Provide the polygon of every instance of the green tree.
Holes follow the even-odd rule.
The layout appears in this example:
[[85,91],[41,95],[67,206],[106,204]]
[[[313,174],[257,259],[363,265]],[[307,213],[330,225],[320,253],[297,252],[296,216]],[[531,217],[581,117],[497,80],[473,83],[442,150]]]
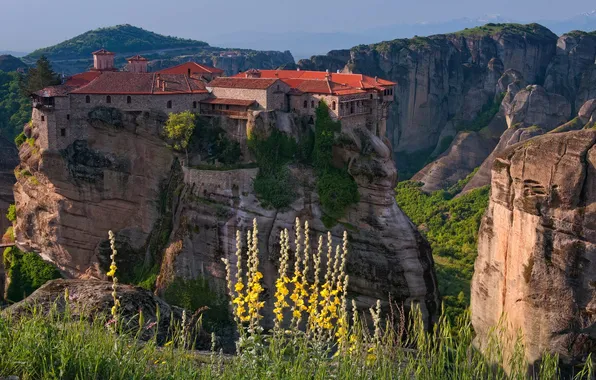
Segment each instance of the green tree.
[[35,67],[29,69],[27,73],[21,81],[21,89],[24,96],[27,96],[46,87],[56,85],[61,83],[59,75],[54,72],[49,61],[45,56],[41,56],[38,60]]
[[164,128],[165,137],[172,141],[172,146],[174,150],[181,151],[185,151],[187,164],[188,166],[188,147],[195,128],[196,115],[188,110],[183,112],[170,114]]
[[0,135],[11,140],[22,130],[24,124],[30,119],[31,111],[31,104],[28,98],[22,94],[20,87],[21,77],[17,72],[10,72],[6,73],[0,70]]

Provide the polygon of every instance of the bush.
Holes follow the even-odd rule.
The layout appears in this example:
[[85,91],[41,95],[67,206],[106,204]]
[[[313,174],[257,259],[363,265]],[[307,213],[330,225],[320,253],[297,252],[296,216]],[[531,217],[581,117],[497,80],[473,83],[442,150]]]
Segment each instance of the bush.
[[317,183],[317,190],[322,208],[324,212],[333,218],[338,219],[344,216],[345,210],[350,204],[357,203],[359,199],[358,187],[353,178],[348,174],[346,170],[331,168],[321,173],[318,178]]
[[357,203],[359,199],[358,187],[354,179],[348,172],[346,168],[337,168],[333,166],[333,154],[332,149],[335,142],[335,133],[341,131],[341,123],[332,120],[330,116],[328,107],[324,101],[321,101],[316,111],[316,115],[314,144],[312,161],[317,175],[317,191],[322,208],[328,217],[324,219],[325,224],[328,228],[331,227],[333,219],[338,219],[344,216],[345,210],[350,204]]
[[287,164],[293,160],[297,150],[297,144],[293,138],[274,128],[268,138],[264,138],[255,134],[249,137],[248,144],[249,148],[254,156],[259,168],[259,172],[253,183],[253,187],[257,196],[262,203],[264,207],[272,207],[276,209],[281,209],[287,207],[292,203],[296,196],[294,182],[293,178]]
[[16,220],[17,215],[16,212],[16,207],[14,204],[10,204],[8,208],[6,216],[9,221],[11,222],[15,222]]
[[14,140],[15,144],[19,149],[21,146],[27,139],[26,134],[25,136],[24,132],[22,132],[16,136]]
[[3,257],[4,263],[10,283],[6,291],[8,300],[15,302],[22,300],[48,281],[54,279],[61,278],[60,272],[53,266],[42,259],[35,253],[30,252],[24,253],[15,247],[9,247],[4,250]]

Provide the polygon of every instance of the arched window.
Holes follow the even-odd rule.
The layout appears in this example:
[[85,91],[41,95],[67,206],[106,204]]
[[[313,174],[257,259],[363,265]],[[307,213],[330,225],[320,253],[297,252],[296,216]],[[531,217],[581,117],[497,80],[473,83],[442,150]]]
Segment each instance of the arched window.
[[66,116],[67,120],[70,120],[70,114],[67,114]]
[[193,101],[193,108],[196,109],[197,107],[197,102],[195,101]]
[[127,96],[127,104],[131,104],[132,103],[132,99],[131,96]]
[[109,96],[106,96],[106,103],[111,104],[111,96],[107,95]]
[[373,94],[370,94],[370,99],[373,99]]
[[308,104],[307,100],[304,100],[303,104],[303,108],[308,108]]
[[172,102],[170,99],[167,103],[167,108],[170,109],[172,108]]
[[334,100],[332,103],[332,110],[336,110],[336,103]]
[[191,75],[191,71],[190,67],[187,71],[188,76],[190,77]]
[[311,108],[315,108],[314,100],[311,100]]
[[88,94],[85,99],[86,103],[90,103],[90,97]]
[[42,122],[45,121],[45,116],[43,115],[42,114],[41,119]]

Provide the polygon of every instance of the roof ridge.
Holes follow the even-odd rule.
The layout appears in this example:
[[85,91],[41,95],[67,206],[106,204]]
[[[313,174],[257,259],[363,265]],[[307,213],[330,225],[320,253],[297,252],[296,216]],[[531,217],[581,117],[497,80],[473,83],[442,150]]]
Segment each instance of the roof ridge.
[[189,91],[192,93],[193,91],[191,87],[188,78],[189,80],[189,77],[185,75],[184,76],[185,80]]

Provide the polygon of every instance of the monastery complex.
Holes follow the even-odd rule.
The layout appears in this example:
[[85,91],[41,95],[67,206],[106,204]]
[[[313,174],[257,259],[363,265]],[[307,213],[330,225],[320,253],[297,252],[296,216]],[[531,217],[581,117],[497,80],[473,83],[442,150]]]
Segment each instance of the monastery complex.
[[248,119],[250,115],[260,111],[273,111],[292,112],[313,122],[316,109],[320,101],[325,101],[333,118],[342,122],[342,128],[365,127],[378,136],[385,136],[387,108],[393,100],[395,83],[378,78],[371,78],[366,75],[293,70],[250,70],[225,78],[223,70],[191,62],[154,72],[148,72],[148,60],[138,55],[128,59],[128,64],[125,71],[119,71],[114,66],[114,54],[103,49],[93,53],[94,64],[92,69],[65,79],[63,84],[46,88],[32,95],[33,103],[32,120],[40,132],[39,141],[41,149],[62,149],[77,139],[84,138],[84,131],[79,130],[77,120],[87,117],[90,111],[98,107],[116,108],[122,111],[156,111],[171,112],[192,111],[208,117],[221,116],[237,119]]

